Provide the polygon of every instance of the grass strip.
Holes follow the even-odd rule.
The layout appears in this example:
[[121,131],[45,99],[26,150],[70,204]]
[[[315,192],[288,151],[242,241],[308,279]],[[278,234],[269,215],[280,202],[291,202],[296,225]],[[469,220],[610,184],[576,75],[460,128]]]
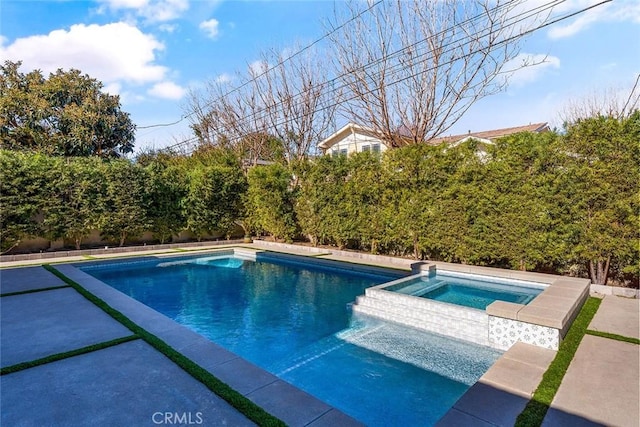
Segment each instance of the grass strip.
[[42,358],[5,367],[0,368],[0,376],[8,374],[57,361],[76,356],[104,349],[131,341],[139,339],[139,337],[135,335],[132,335],[88,346],[77,349],[44,357]]
[[592,335],[615,340],[640,345],[640,339],[634,338],[606,332],[591,330],[586,330],[586,334]]
[[139,326],[123,314],[110,306],[103,300],[92,294],[79,284],[49,265],[43,265],[43,267],[67,283],[83,296],[108,314],[150,345],[163,354],[204,385],[227,402],[252,421],[261,426],[286,426],[284,422],[270,414],[203,368],[177,351],[162,340]]
[[549,366],[531,399],[516,420],[515,427],[521,427],[540,426],[555,396],[565,374],[592,319],[600,306],[601,300],[593,297],[589,297],[564,338],[554,359]]
[[26,294],[41,292],[46,291],[59,289],[71,287],[68,285],[58,285],[60,286],[55,286],[43,288],[33,289],[21,291],[11,292],[0,294],[0,297],[4,297],[11,296]]

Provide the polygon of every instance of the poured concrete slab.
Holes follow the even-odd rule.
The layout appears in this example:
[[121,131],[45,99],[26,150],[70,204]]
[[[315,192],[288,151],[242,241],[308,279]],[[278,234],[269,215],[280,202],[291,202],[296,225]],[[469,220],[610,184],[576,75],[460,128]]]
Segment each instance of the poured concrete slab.
[[637,427],[640,410],[640,346],[633,344],[595,336],[585,335],[554,399],[542,426],[550,427],[561,425],[587,425],[592,422],[607,425]]
[[262,388],[279,380],[276,376],[268,372],[241,358],[238,357],[225,363],[214,365],[209,370],[212,374],[227,384],[240,393],[246,396],[253,392]]
[[[528,403],[529,399],[485,383],[481,380],[476,383],[454,404],[453,409],[459,412],[480,421],[466,425],[485,425],[485,423],[500,426],[513,426],[518,416]],[[449,419],[449,414],[453,411],[449,411],[436,425],[442,427],[452,425],[459,425],[461,414],[455,413]]]
[[503,357],[498,360],[482,377],[483,382],[522,397],[529,399],[539,384],[546,369],[541,368],[515,360]]
[[22,268],[0,269],[0,294],[5,294],[10,293],[27,291],[66,285],[66,283],[48,271],[41,267],[26,267]]
[[502,356],[505,358],[524,363],[546,371],[548,367],[555,357],[557,353],[556,351],[521,342],[517,342]]
[[[248,419],[164,356],[141,340],[137,340],[98,351],[62,360],[0,377],[2,396],[0,407],[2,425],[20,425],[27,421],[29,425],[81,425],[86,426],[180,424],[198,424],[210,426],[226,425],[241,426],[254,425]],[[166,413],[170,414],[171,423],[165,420]]]
[[139,302],[127,296],[71,265],[61,265],[56,267],[69,278],[79,283],[90,292],[102,299],[115,309],[122,313],[137,324],[158,337],[222,381],[289,425],[330,425],[332,419],[340,420],[339,426],[360,426],[361,423],[303,391],[283,381],[243,359]]
[[479,381],[464,394],[436,425],[441,426],[456,426],[513,425],[517,417],[535,391],[549,365],[556,355],[555,351],[524,343],[517,342],[483,375]]
[[[270,383],[270,384],[247,395],[248,398],[258,405],[266,409],[272,414],[280,419],[290,426],[305,426],[333,410],[332,407],[286,382],[281,380]],[[357,426],[362,424],[344,414],[344,426]]]
[[631,299],[614,296],[605,296],[595,316],[589,326],[589,329],[604,332],[640,339],[640,299]]
[[493,427],[496,425],[482,420],[471,415],[454,408],[450,409],[436,424],[436,426],[441,427],[468,427],[472,426],[477,427]]
[[132,332],[80,295],[72,287],[60,289],[3,297],[1,302],[0,321],[2,328],[0,343],[2,350],[0,357],[0,365],[4,367],[32,360],[131,335]]
[[73,262],[84,261],[88,259],[84,256],[78,255],[79,256],[74,256],[56,257],[55,259],[47,258],[41,258],[25,259],[14,261],[0,261],[0,272],[6,269],[16,267],[37,266],[41,266],[42,264],[54,262]]
[[306,425],[306,427],[336,427],[334,426],[364,427],[364,424],[358,422],[352,418],[342,412],[335,409],[331,409],[331,410],[325,413],[317,419]]

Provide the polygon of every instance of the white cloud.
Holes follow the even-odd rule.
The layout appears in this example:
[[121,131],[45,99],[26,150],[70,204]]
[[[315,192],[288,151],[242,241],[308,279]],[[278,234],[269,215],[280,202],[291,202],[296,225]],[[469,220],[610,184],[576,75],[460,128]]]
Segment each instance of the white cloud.
[[204,21],[200,23],[199,28],[205,32],[209,38],[215,39],[219,33],[219,21],[215,19],[209,19],[211,20]]
[[560,59],[554,56],[541,54],[537,54],[521,53],[505,64],[503,72],[509,76],[509,84],[515,86],[522,86],[537,81],[548,69],[556,69],[560,67]]
[[178,25],[174,24],[166,24],[166,23],[158,26],[158,29],[161,31],[171,34],[175,32],[178,28]]
[[257,60],[247,65],[250,75],[255,76],[256,76],[260,75],[264,73],[269,69],[269,65],[266,61],[262,60]]
[[185,94],[186,90],[180,86],[170,81],[166,81],[155,84],[148,92],[151,95],[156,97],[168,99],[175,100],[181,99]]
[[117,83],[118,82],[114,82],[108,84],[103,87],[102,92],[107,93],[111,95],[119,95],[121,92],[122,88],[121,84]]
[[[549,31],[548,34],[551,39],[558,39],[572,36],[588,28],[592,25],[599,22],[629,22],[640,23],[640,2],[637,0],[615,0],[617,1],[598,6],[582,13],[561,23],[554,24]],[[597,0],[570,0],[557,9],[558,13],[576,12],[584,8],[598,4]]]
[[150,22],[163,22],[173,20],[179,18],[189,7],[189,0],[98,0],[103,6],[113,11],[132,11],[137,15],[144,18]]
[[59,68],[67,69],[75,68],[101,81],[106,85],[124,82],[138,84],[162,81],[169,69],[155,63],[156,52],[164,49],[164,45],[153,36],[142,32],[134,26],[121,22],[104,25],[74,25],[68,30],[55,30],[46,35],[36,35],[17,39],[7,46],[0,46],[0,60],[22,60],[24,70],[41,69],[44,73],[53,72]]
[[609,62],[611,63],[604,64],[600,66],[600,69],[606,71],[611,71],[615,70],[618,66],[619,65],[615,62]]
[[231,82],[233,80],[233,76],[227,73],[224,73],[219,75],[215,78],[215,82],[218,83],[223,84]]
[[149,0],[98,0],[102,3],[109,7],[109,8],[114,10],[123,9],[142,8],[148,5]]
[[549,31],[549,37],[553,39],[563,38],[572,36],[585,29],[595,22],[599,21],[599,16],[595,9],[584,13],[576,18],[568,24],[564,25],[559,25],[552,27]]

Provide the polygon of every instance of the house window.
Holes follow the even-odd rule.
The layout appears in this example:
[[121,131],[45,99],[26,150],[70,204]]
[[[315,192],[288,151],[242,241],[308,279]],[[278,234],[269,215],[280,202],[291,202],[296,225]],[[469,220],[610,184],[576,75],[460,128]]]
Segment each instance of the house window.
[[347,153],[347,149],[345,148],[341,149],[340,150],[340,155],[345,155],[346,157]]
[[371,148],[370,145],[364,145],[363,144],[361,152],[362,151],[363,152],[370,152]]
[[373,144],[372,147],[372,151],[375,153],[380,153],[381,149],[380,151],[380,145],[379,143],[377,144]]

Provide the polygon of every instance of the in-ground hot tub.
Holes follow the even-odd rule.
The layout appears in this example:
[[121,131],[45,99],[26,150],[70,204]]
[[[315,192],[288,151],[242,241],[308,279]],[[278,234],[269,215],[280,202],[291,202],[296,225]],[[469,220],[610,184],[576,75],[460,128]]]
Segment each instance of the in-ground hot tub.
[[537,296],[545,289],[546,285],[540,283],[519,281],[485,276],[480,276],[453,272],[441,271],[436,274],[422,274],[397,281],[393,284],[384,288],[385,290],[447,303],[459,305],[482,310],[495,301],[503,301],[521,304],[527,304]]
[[504,270],[448,265],[452,270],[436,270],[436,264],[416,263],[412,266],[414,275],[367,289],[354,306],[354,312],[376,317],[502,350],[506,350],[519,341],[557,350],[561,341],[588,295],[589,281],[584,279],[575,279],[532,273],[513,272]]

